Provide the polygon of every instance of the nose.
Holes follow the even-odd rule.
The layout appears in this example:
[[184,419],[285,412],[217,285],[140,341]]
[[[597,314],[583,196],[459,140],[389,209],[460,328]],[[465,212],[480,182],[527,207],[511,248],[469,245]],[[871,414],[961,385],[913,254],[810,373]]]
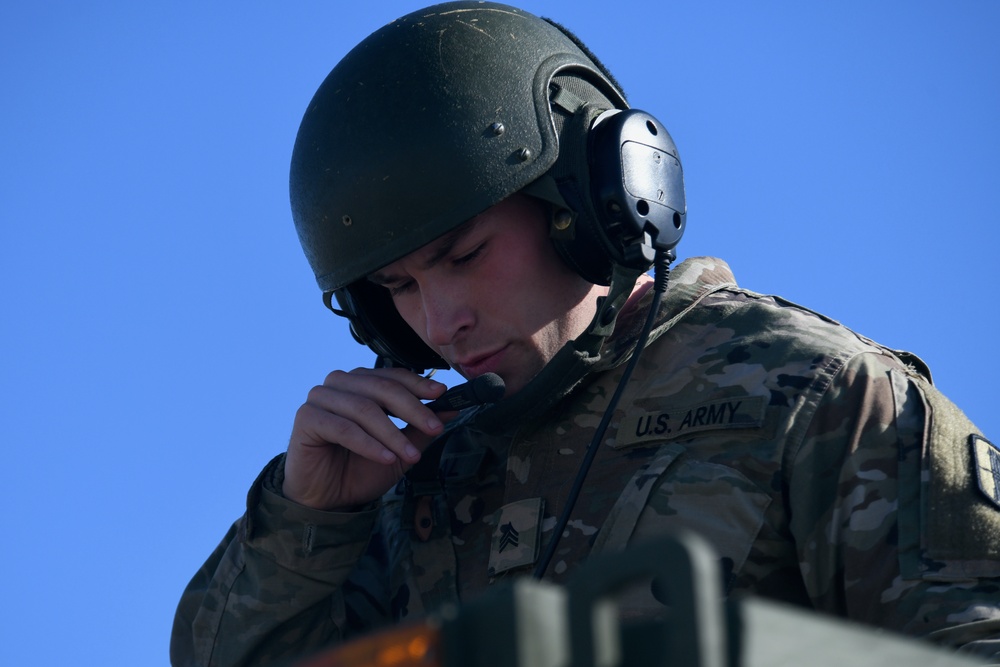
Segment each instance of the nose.
[[452,345],[468,331],[475,324],[475,309],[466,292],[459,284],[449,281],[448,284],[436,284],[423,286],[421,291],[426,341],[430,346],[441,347]]

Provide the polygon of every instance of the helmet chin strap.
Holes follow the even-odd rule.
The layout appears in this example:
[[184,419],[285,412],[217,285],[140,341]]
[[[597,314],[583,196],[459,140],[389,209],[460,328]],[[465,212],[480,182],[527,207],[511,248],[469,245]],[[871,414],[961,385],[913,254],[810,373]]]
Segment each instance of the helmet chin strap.
[[612,271],[612,275],[607,295],[598,299],[597,308],[593,319],[583,334],[575,341],[574,345],[578,351],[587,353],[591,355],[597,355],[606,338],[611,334],[614,329],[618,316],[632,292],[639,277],[645,272],[640,269],[627,267],[615,264]]

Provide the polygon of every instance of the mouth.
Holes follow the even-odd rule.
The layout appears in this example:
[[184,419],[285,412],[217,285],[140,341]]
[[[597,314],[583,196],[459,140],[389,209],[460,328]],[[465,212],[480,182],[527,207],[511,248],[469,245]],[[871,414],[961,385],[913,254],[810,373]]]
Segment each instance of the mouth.
[[490,372],[496,373],[502,375],[498,370],[503,359],[506,347],[497,350],[483,354],[466,357],[461,360],[456,360],[454,366],[459,373],[469,379],[477,377],[485,373]]

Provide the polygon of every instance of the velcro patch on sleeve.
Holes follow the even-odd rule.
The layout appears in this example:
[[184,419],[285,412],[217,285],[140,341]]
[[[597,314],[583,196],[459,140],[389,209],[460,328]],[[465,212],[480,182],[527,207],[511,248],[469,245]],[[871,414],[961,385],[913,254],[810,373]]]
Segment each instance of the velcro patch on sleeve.
[[1000,507],[1000,448],[991,442],[973,433],[969,440],[975,465],[976,474],[980,491],[998,507]]
[[997,558],[1000,541],[1000,451],[984,437],[961,410],[931,386],[922,392],[930,410],[928,449],[929,457],[927,469],[928,479],[926,542],[927,553],[932,559],[972,561],[978,560],[991,561]]

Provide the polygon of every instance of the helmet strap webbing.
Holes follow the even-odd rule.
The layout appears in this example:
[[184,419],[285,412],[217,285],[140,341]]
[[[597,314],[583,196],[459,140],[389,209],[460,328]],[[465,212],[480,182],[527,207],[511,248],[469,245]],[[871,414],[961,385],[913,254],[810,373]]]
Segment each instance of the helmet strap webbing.
[[604,341],[613,331],[618,315],[631,293],[637,280],[645,272],[640,269],[613,264],[611,282],[607,295],[598,299],[597,311],[590,325],[584,334],[577,339],[578,349],[590,351],[596,355]]
[[560,31],[569,39],[585,54],[621,95],[625,99],[624,89],[610,70],[577,35],[568,29],[563,25],[548,17],[542,17],[542,19]]

